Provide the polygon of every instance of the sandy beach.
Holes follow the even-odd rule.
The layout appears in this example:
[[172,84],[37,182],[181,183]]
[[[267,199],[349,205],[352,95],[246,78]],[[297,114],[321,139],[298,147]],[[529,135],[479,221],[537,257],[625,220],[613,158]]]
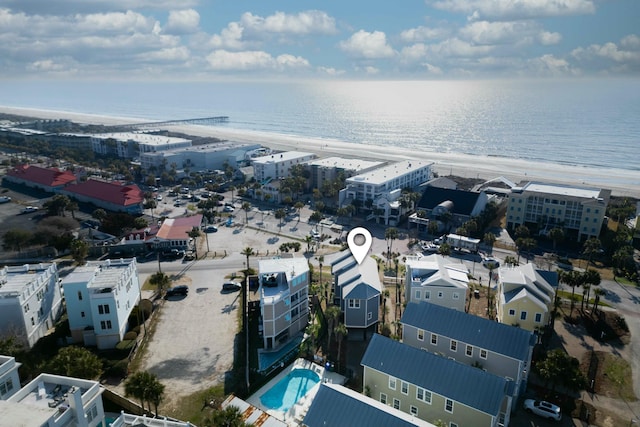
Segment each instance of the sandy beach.
[[[337,156],[353,158],[363,158],[390,161],[409,159],[418,159],[434,162],[434,170],[439,176],[453,175],[471,178],[490,179],[503,176],[517,183],[524,181],[541,181],[610,189],[614,195],[640,198],[640,173],[631,170],[581,167],[570,165],[528,161],[494,156],[478,156],[461,154],[411,150],[405,148],[389,146],[366,145],[327,139],[230,129],[226,127],[187,125],[167,127],[170,131],[203,137],[214,137],[231,141],[259,143],[275,150],[296,150],[316,153],[319,157]],[[4,113],[48,119],[67,119],[80,123],[112,125],[149,122],[145,119],[103,116],[59,111],[29,109],[0,106],[0,112]]]

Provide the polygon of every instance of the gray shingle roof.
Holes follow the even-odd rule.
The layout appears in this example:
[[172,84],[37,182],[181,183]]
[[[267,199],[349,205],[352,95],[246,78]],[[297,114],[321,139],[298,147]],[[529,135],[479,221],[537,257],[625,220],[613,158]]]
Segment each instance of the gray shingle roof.
[[494,416],[498,416],[503,401],[509,390],[508,381],[504,378],[432,353],[416,348],[376,334],[372,338],[361,362],[363,366],[371,368],[428,390],[480,411]]
[[429,426],[434,427],[430,423],[423,421],[342,386],[330,384],[322,384],[313,400],[304,419],[304,425],[311,427],[327,427],[380,426],[390,427]]
[[530,347],[534,345],[536,341],[535,335],[529,331],[483,318],[456,310],[426,302],[412,302],[407,305],[401,319],[402,324],[410,325],[436,334],[454,339],[462,343],[478,347],[519,360],[527,360]]

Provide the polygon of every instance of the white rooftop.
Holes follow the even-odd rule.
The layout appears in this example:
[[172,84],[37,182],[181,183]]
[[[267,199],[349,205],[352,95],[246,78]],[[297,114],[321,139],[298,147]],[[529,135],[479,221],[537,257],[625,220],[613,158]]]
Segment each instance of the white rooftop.
[[42,263],[40,264],[26,264],[22,266],[8,266],[0,269],[0,296],[4,294],[10,294],[21,293],[26,286],[38,279],[45,280],[55,273],[56,269],[56,265],[50,263],[46,264]]
[[330,157],[326,158],[316,159],[305,162],[309,165],[323,167],[331,167],[355,171],[364,170],[383,165],[385,163],[381,161],[374,161],[352,158]]
[[310,156],[314,156],[313,153],[306,152],[290,151],[285,152],[272,154],[265,156],[255,158],[252,160],[254,164],[257,163],[272,163],[279,162],[288,161]]
[[0,400],[0,426],[40,427],[47,424],[48,420],[55,414],[49,407],[36,407],[30,406],[28,407],[24,404]]
[[84,282],[89,283],[89,288],[97,289],[108,288],[118,285],[123,272],[126,271],[135,260],[131,259],[121,259],[117,260],[111,259],[104,261],[92,261],[88,262],[84,265],[76,267],[72,272],[65,277],[64,283],[80,283]]
[[550,194],[583,198],[597,198],[601,197],[601,189],[586,187],[579,187],[568,185],[551,183],[533,182],[528,182],[521,190],[526,191]]
[[165,156],[173,153],[196,152],[212,153],[236,149],[241,149],[252,150],[256,147],[261,147],[257,144],[245,143],[229,141],[225,141],[223,142],[188,146],[190,147],[175,148],[168,150],[145,154],[152,155]]
[[99,139],[113,139],[123,141],[134,141],[140,144],[160,146],[161,145],[181,143],[191,143],[191,140],[183,138],[165,136],[145,133],[127,132],[117,132],[115,133],[93,134],[92,137]]
[[348,178],[346,182],[364,182],[377,185],[382,184],[394,178],[399,177],[418,170],[427,166],[433,165],[432,162],[417,160],[405,160],[399,162],[384,166],[371,171]]

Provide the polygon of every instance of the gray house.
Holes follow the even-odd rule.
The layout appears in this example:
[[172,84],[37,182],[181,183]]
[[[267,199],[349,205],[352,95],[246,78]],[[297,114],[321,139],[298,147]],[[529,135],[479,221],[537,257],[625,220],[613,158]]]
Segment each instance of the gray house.
[[364,391],[381,402],[392,406],[426,421],[442,420],[450,427],[472,426],[477,427],[497,427],[508,426],[514,383],[505,378],[433,353],[421,350],[380,335],[374,335],[360,363],[364,367],[363,380]]
[[518,397],[526,388],[533,349],[537,338],[532,332],[426,302],[408,304],[401,319],[403,330],[403,342],[407,345],[451,358],[461,363],[474,366],[514,382],[513,405]]
[[324,427],[328,426],[337,427],[370,426],[401,427],[419,426],[424,427],[435,427],[434,425],[398,410],[357,392],[340,385],[323,382],[314,398],[303,421],[303,425],[307,427]]
[[[357,263],[350,250],[346,250],[339,253],[330,260],[333,278],[334,296],[334,304],[340,307],[344,315],[344,323],[348,330],[350,339],[357,339],[361,336],[363,340],[375,332],[379,317],[380,296],[382,289],[375,260],[368,256],[361,264]],[[355,331],[362,331],[362,333],[352,333]]]
[[436,254],[423,257],[410,256],[406,258],[405,291],[407,302],[417,302],[424,301],[458,310],[464,312],[468,286],[468,268],[459,260]]

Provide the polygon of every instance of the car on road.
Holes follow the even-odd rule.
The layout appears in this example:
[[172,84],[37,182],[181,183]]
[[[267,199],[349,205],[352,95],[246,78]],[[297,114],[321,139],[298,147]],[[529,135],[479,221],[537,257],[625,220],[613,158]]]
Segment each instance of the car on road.
[[188,286],[184,285],[180,285],[170,288],[166,291],[165,298],[172,296],[182,295],[183,296],[187,296],[189,291],[189,290]]
[[39,210],[39,208],[35,206],[26,206],[22,211],[22,213],[30,213],[35,212]]
[[217,232],[218,230],[218,228],[214,225],[207,225],[204,230],[206,233],[210,233]]
[[1,196],[0,199],[0,203],[7,203],[11,201],[11,197],[7,196]]
[[561,409],[556,405],[546,401],[530,399],[524,401],[523,407],[526,411],[548,419],[558,421],[562,418]]
[[192,251],[187,251],[185,254],[183,259],[186,261],[196,260],[195,259],[195,253]]
[[238,283],[234,281],[225,281],[222,286],[222,290],[231,292],[233,291],[237,291],[241,289],[241,285]]
[[320,233],[316,230],[315,229],[311,229],[310,231],[310,235],[315,239],[319,239],[321,237]]
[[439,250],[439,246],[433,243],[429,242],[423,242],[420,246],[422,250],[422,251],[427,252],[433,253],[438,251]]
[[231,213],[235,211],[235,209],[231,206],[226,205],[225,207],[224,205],[223,211],[226,212]]
[[163,196],[161,195],[157,195],[156,198],[157,201],[161,201],[163,200]]
[[487,268],[498,268],[500,265],[500,261],[493,257],[484,257],[482,261],[482,265]]
[[161,254],[163,258],[172,259],[177,259],[181,258],[185,256],[185,252],[184,250],[174,249],[169,249],[161,252]]

